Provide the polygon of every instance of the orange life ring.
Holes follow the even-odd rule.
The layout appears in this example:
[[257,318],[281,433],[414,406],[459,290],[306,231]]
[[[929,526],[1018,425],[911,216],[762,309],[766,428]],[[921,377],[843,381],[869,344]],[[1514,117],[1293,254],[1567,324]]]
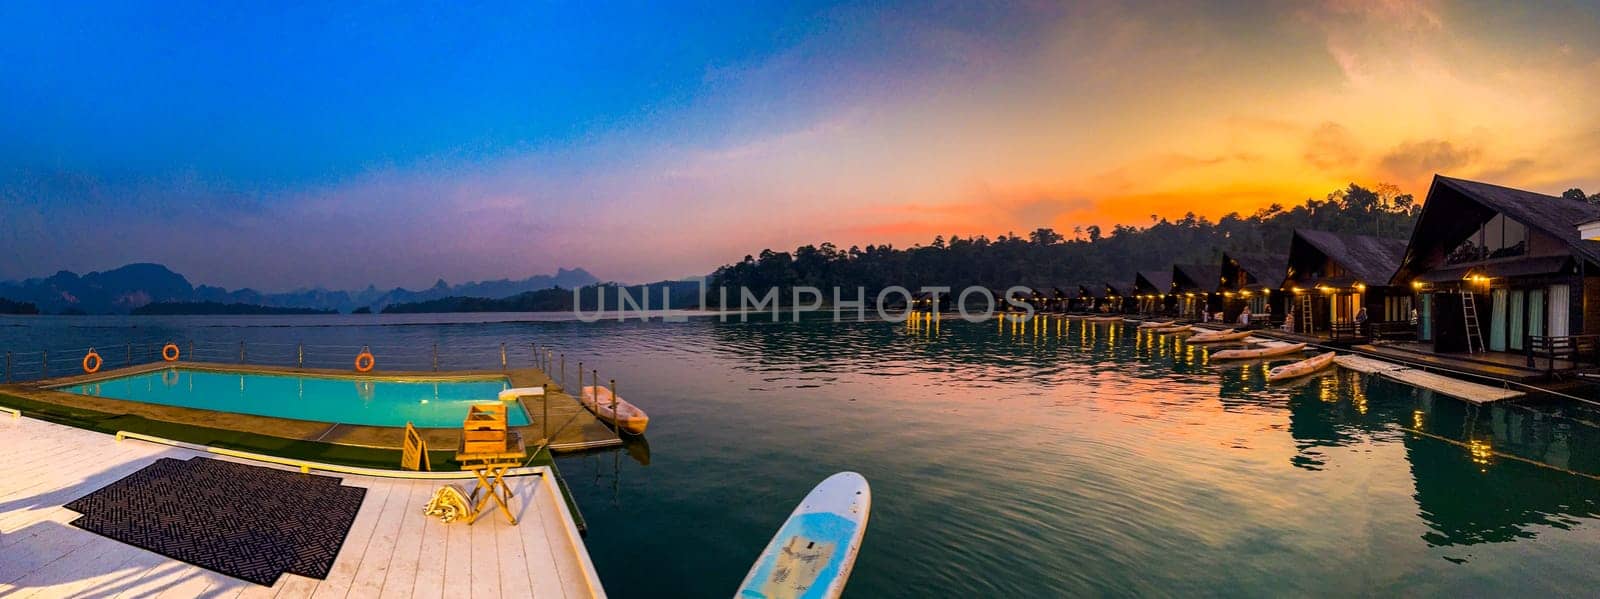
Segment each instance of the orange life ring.
[[356,356],[354,366],[356,371],[363,373],[370,372],[375,365],[375,357],[370,351],[365,349]]
[[92,374],[100,370],[103,363],[102,357],[91,348],[82,361],[82,368],[87,373]]
[[180,356],[180,351],[178,345],[169,342],[168,344],[164,345],[161,351],[163,360],[169,362],[177,361]]

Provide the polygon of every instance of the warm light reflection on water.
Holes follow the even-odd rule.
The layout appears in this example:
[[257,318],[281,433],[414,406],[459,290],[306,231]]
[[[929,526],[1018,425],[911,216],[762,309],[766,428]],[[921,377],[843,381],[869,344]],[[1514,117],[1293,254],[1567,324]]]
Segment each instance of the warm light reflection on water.
[[[1515,595],[1584,593],[1598,582],[1591,557],[1600,553],[1600,481],[1600,413],[1549,402],[1476,408],[1388,381],[1336,369],[1278,386],[1265,381],[1272,362],[1208,363],[1209,350],[1126,325],[1040,319],[1035,325],[945,319],[912,326],[882,322],[720,323],[699,319],[686,323],[510,323],[360,327],[189,327],[182,321],[143,327],[0,329],[0,342],[18,343],[43,336],[111,347],[109,338],[135,335],[212,340],[441,346],[461,362],[476,351],[493,361],[498,343],[539,341],[598,368],[653,417],[648,443],[558,461],[591,527],[586,542],[612,597],[726,596],[797,500],[820,478],[844,468],[862,472],[873,484],[876,506],[847,597],[1024,597],[1102,595]],[[329,366],[348,367],[341,355],[326,357]]]

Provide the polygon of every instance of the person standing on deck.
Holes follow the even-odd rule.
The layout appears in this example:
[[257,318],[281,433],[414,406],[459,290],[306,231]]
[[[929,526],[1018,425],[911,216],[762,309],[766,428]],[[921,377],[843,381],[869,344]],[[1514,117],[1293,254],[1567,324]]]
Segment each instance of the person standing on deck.
[[1358,335],[1362,334],[1364,330],[1364,326],[1368,319],[1368,313],[1367,309],[1364,305],[1358,312],[1355,318],[1356,330],[1356,334]]
[[1410,310],[1409,324],[1414,327],[1419,324],[1419,314],[1417,309],[1413,308]]
[[1239,316],[1239,324],[1243,326],[1248,326],[1250,321],[1251,313],[1249,306],[1245,306],[1242,310]]
[[1294,323],[1295,319],[1293,313],[1289,313],[1286,317],[1282,326],[1283,332],[1293,333],[1295,329]]

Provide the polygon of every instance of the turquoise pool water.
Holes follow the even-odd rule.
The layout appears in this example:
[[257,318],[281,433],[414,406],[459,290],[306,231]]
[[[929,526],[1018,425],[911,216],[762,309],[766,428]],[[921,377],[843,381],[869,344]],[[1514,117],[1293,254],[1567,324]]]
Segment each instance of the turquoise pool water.
[[[191,408],[283,418],[371,426],[404,426],[408,421],[419,427],[459,427],[471,403],[498,402],[497,393],[509,386],[505,379],[430,381],[365,380],[329,377],[232,373],[175,368],[61,388],[77,394]],[[511,426],[528,425],[528,419],[521,408],[508,409]]]

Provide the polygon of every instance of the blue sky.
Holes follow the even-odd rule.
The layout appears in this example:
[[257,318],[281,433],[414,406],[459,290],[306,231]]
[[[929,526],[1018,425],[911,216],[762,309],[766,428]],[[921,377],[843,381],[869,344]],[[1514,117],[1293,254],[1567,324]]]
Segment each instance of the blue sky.
[[0,5],[0,228],[0,279],[104,269],[135,261],[164,262],[201,283],[265,288],[391,286],[521,276],[581,265],[604,277],[634,282],[702,273],[768,246],[926,242],[936,234],[987,234],[1121,222],[1194,209],[1211,216],[1323,194],[1350,181],[1395,183],[1420,194],[1427,176],[1441,172],[1558,193],[1572,184],[1600,188],[1593,91],[1600,75],[1595,8],[1581,3],[1512,8],[1476,2],[1328,2],[1299,4],[933,4],[739,3],[346,5],[201,3]]

